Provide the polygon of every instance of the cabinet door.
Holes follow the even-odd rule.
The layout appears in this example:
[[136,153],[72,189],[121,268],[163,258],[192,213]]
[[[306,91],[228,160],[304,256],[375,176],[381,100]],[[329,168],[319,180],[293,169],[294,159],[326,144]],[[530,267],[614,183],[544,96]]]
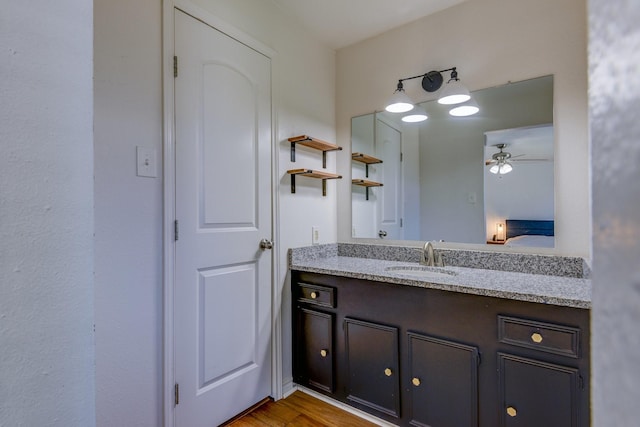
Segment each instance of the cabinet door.
[[507,354],[499,353],[498,358],[500,394],[501,406],[499,410],[502,427],[538,427],[542,426],[565,427],[578,427],[579,377],[578,369]]
[[348,375],[348,394],[347,399],[394,417],[400,417],[398,345],[398,328],[346,318],[345,323],[345,338]]
[[297,360],[295,378],[298,383],[315,387],[328,392],[332,392],[334,388],[333,351],[333,315],[303,308],[297,310],[298,315]]
[[410,391],[411,413],[411,425],[420,426],[459,427],[478,425],[478,351],[475,347],[409,332],[408,337],[409,341]]

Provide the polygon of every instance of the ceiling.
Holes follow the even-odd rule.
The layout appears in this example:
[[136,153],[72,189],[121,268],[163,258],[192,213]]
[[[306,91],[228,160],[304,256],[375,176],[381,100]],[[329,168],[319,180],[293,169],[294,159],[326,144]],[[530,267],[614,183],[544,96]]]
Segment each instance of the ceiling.
[[316,38],[330,47],[336,50],[366,39],[460,3],[468,0],[273,0],[286,14],[297,21],[304,27]]

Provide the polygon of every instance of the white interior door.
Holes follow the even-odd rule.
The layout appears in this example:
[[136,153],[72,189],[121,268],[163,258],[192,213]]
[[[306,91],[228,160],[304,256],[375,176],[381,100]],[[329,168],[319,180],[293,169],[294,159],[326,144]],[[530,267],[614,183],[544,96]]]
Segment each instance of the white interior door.
[[174,317],[174,348],[175,378],[179,386],[179,403],[175,408],[175,425],[182,427],[216,426],[268,396],[271,391],[271,306],[272,250],[260,248],[261,238],[272,239],[271,206],[271,118],[270,59],[208,25],[176,9],[175,14],[175,52],[178,63],[178,75],[175,79],[176,217],[179,222],[179,237],[175,244]]
[[402,223],[402,177],[401,154],[401,132],[381,120],[376,119],[376,130],[375,139],[377,156],[383,160],[379,168],[381,172],[380,180],[385,186],[377,188],[382,196],[378,198],[377,210],[379,236],[386,239],[399,240],[404,239]]

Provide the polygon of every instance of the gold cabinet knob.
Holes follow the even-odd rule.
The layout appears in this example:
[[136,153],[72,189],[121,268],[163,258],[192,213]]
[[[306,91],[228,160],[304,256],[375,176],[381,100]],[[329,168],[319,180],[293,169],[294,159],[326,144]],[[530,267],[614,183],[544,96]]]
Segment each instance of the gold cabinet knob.
[[515,417],[517,415],[517,411],[514,407],[510,406],[506,409],[507,414],[511,417]]
[[384,374],[388,377],[390,377],[392,374],[392,370],[390,368],[386,368],[384,371]]
[[327,354],[327,350],[323,349],[320,352],[321,357],[323,357],[323,358],[327,356],[328,352]]
[[417,387],[420,386],[421,382],[419,378],[415,377],[412,380],[412,384]]
[[536,332],[531,335],[531,340],[536,343],[541,343],[543,340],[543,336],[539,333]]
[[312,299],[316,299],[318,296],[317,292],[314,291],[313,293],[312,291],[310,295]]

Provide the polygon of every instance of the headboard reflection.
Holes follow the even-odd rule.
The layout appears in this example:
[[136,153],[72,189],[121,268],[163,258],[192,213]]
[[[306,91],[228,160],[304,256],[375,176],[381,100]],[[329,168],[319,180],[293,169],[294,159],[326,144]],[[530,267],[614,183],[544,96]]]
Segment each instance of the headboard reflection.
[[531,235],[554,236],[554,220],[512,220],[506,219],[506,235],[507,239],[518,236],[525,235]]

